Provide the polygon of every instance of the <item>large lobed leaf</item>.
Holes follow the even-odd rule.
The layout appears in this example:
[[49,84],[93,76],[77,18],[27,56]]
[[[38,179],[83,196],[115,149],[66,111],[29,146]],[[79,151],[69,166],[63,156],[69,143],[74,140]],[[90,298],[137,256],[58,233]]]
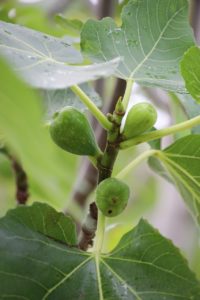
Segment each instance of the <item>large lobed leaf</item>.
[[54,209],[50,206],[44,203],[39,203],[35,202],[31,207],[22,205],[17,208],[18,209],[8,211],[7,217],[12,219],[21,224],[31,229],[36,232],[38,232],[51,238],[56,240],[69,246],[74,246],[77,244],[76,231],[76,227],[70,216],[67,216],[62,213],[59,213]]
[[[151,161],[151,165],[155,171],[175,184],[180,192],[186,203],[196,220],[200,224],[200,135],[189,135],[178,140],[173,144],[158,154],[157,158],[153,158]],[[162,163],[166,169],[163,169],[158,160],[159,159]],[[170,174],[170,177],[167,175]]]
[[[82,62],[82,55],[67,41],[67,37],[62,38],[58,38],[17,25],[3,22],[0,22],[0,51],[10,62],[18,72],[29,84],[35,87],[43,89],[43,94],[47,108],[48,114],[52,114],[57,110],[62,108],[67,105],[71,105],[83,108],[77,96],[73,94],[73,92],[65,88],[71,85],[89,80],[95,78],[100,69],[95,67],[79,67],[67,66],[66,62],[69,64]],[[88,92],[93,102],[97,105],[99,105],[99,97],[90,86],[83,85],[83,90]],[[106,69],[110,75],[109,69]],[[103,70],[103,66],[99,67]]]
[[166,89],[179,92],[185,92],[184,83],[179,73],[179,63],[185,51],[194,44],[193,34],[188,21],[188,0],[130,0],[128,4],[123,8],[122,15],[122,26],[118,28],[111,18],[106,18],[100,21],[89,20],[83,27],[81,37],[81,43],[83,52],[94,62],[105,62],[120,56],[122,60],[115,72],[115,76],[125,79],[131,79],[143,85],[152,86],[157,86]]
[[200,102],[200,48],[196,47],[193,47],[187,51],[184,56],[181,62],[181,71],[186,84],[186,87],[189,92],[194,98],[197,102]]
[[37,88],[50,89],[63,89],[71,86],[72,85],[81,83],[96,79],[99,77],[109,76],[113,73],[119,62],[118,58],[106,63],[96,64],[85,66],[74,66],[69,64],[80,64],[82,61],[82,56],[73,46],[65,42],[65,40],[53,37],[21,26],[0,21],[0,53],[4,55],[8,60],[29,84]]
[[[17,208],[0,220],[0,292],[1,298],[38,300],[51,299],[71,299],[94,300],[112,299],[119,300],[166,300],[189,299],[198,300],[200,296],[200,286],[195,276],[189,269],[186,261],[170,241],[163,237],[145,221],[141,220],[136,227],[124,236],[114,251],[107,255],[83,252],[77,249],[58,242],[51,238],[41,234],[22,223],[27,214],[26,210],[21,211],[20,216],[23,220],[18,219],[19,212],[23,208]],[[29,208],[29,217],[32,217],[32,208]],[[42,206],[39,213],[43,214]]]

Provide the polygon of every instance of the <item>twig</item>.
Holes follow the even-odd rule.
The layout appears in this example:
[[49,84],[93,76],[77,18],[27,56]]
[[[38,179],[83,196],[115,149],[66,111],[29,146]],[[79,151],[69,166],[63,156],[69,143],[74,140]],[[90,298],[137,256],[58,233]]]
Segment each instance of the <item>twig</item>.
[[4,149],[1,149],[1,152],[6,155],[6,156],[11,162],[12,167],[14,172],[16,185],[16,199],[19,205],[20,204],[26,204],[27,201],[29,196],[28,188],[28,182],[27,175],[22,166],[17,159],[12,156],[6,148],[2,148]]
[[96,8],[96,14],[99,19],[101,19],[107,16],[113,16],[115,12],[115,10],[118,4],[118,0],[99,0],[99,2]]
[[20,204],[26,204],[27,201],[29,196],[28,187],[28,183],[27,176],[24,170],[18,161],[13,158],[11,159],[12,163],[12,166],[15,174],[16,186],[16,199],[19,205]]
[[191,21],[197,43],[200,43],[200,1],[198,0],[192,0],[191,5]]

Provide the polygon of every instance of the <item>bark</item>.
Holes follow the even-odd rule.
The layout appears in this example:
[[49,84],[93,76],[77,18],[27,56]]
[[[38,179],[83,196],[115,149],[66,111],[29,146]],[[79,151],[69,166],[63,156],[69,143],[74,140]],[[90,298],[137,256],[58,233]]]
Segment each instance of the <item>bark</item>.
[[192,0],[191,3],[191,24],[194,30],[195,37],[198,44],[200,44],[200,1],[198,0]]

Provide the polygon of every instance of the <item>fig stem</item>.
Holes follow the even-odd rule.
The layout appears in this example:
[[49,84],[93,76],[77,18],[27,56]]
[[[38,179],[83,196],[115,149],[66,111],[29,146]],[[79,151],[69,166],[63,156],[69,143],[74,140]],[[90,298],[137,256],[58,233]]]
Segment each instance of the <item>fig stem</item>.
[[73,92],[79,97],[82,102],[83,103],[85,104],[92,114],[99,122],[101,125],[101,126],[107,130],[111,130],[113,126],[113,125],[106,117],[97,107],[85,93],[79,86],[75,85],[70,87]]
[[102,248],[103,244],[105,229],[105,224],[106,218],[100,210],[98,210],[98,219],[97,226],[96,237],[94,245],[94,254],[95,252],[98,256],[98,254],[101,253]]
[[135,168],[141,163],[145,160],[149,158],[151,156],[157,155],[160,151],[158,150],[148,150],[142,153],[142,154],[138,156],[132,161],[116,175],[115,178],[120,179],[124,178],[131,170]]
[[127,81],[125,93],[122,101],[125,111],[126,111],[128,106],[131,95],[132,90],[134,82],[132,78],[130,79],[127,80]]
[[196,117],[191,119],[172,126],[164,129],[158,130],[151,132],[145,133],[141,135],[135,137],[131,139],[129,139],[120,143],[120,148],[121,150],[126,149],[131,147],[142,143],[147,142],[161,138],[165,136],[169,135],[182,131],[192,128],[198,125],[200,125],[200,116],[198,116]]

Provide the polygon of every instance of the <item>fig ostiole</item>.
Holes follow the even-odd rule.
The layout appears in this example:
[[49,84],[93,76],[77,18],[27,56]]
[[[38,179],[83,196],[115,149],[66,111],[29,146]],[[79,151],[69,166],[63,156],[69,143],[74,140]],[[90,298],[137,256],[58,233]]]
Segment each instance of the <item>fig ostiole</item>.
[[96,190],[96,204],[99,210],[107,217],[114,217],[122,213],[125,208],[126,208],[128,201],[130,193],[128,185],[120,180],[119,180],[115,178],[108,178],[101,182],[98,186]]
[[68,152],[78,155],[85,155],[93,157],[97,157],[102,153],[98,146],[95,137],[93,130],[89,122],[84,114],[75,108],[71,107],[66,107],[61,111],[56,113],[50,126],[50,134],[54,142],[61,148]]
[[157,112],[153,105],[150,105],[152,104],[146,102],[142,102],[135,105],[129,110],[122,133],[123,138],[125,139],[129,139],[139,135],[151,129],[155,123],[157,119]]

